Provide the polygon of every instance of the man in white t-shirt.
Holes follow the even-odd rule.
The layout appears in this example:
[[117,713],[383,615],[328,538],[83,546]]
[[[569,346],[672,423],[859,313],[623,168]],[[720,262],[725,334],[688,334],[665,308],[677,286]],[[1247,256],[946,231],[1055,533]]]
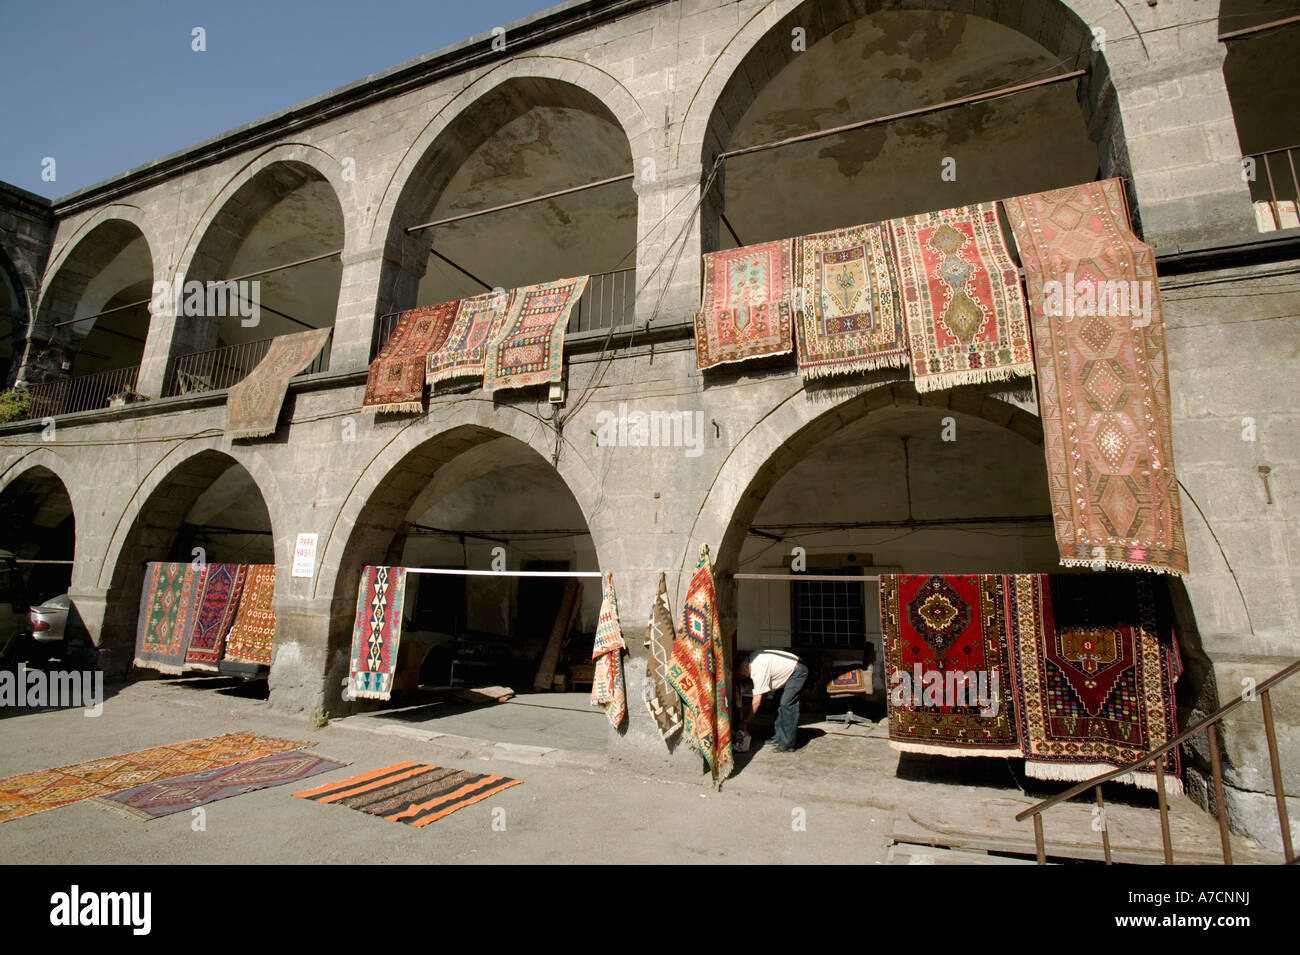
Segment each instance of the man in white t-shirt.
[[776,752],[785,753],[794,751],[799,712],[799,694],[808,676],[808,669],[796,655],[788,651],[771,649],[755,651],[737,667],[738,674],[753,681],[753,695],[751,708],[740,726],[745,729],[750,719],[757,713],[766,694],[782,691],[775,723]]

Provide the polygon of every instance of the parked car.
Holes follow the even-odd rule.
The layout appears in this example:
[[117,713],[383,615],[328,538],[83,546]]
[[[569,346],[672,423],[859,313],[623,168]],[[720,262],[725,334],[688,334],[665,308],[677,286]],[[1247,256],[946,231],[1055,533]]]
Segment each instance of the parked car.
[[65,593],[31,608],[29,614],[30,628],[33,640],[47,657],[56,657],[79,668],[83,665],[93,666],[97,651],[72,602],[69,594]]
[[12,552],[0,550],[0,669],[10,669],[20,662],[41,666],[55,659],[75,669],[95,668],[98,652],[68,594],[59,595],[34,607],[29,606],[24,576]]

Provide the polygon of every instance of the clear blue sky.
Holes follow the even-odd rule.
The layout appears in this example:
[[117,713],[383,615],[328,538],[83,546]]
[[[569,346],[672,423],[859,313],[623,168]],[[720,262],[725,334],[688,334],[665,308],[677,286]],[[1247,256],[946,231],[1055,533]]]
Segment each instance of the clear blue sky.
[[[0,90],[3,97],[3,120],[0,124],[0,180],[53,199],[403,62],[556,5],[554,0],[171,0],[0,0]],[[191,50],[193,27],[206,29],[206,53]],[[55,182],[41,181],[42,159],[55,158]]]

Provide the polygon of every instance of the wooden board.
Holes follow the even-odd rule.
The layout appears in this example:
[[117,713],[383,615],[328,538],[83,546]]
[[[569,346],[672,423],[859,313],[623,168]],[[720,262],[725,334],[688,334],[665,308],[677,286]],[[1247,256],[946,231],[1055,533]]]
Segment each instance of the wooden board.
[[576,580],[567,580],[563,595],[553,628],[544,651],[541,664],[536,674],[533,686],[534,691],[541,692],[551,690],[561,648],[564,640],[571,628],[581,606],[582,584]]

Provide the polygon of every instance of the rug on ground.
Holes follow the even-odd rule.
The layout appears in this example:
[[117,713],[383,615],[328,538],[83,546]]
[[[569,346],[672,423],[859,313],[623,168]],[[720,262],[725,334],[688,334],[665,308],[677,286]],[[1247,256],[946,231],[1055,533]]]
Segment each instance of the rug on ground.
[[[1006,599],[1022,745],[1027,773],[1037,778],[1080,781],[1126,764],[1165,744],[1178,733],[1174,686],[1182,668],[1165,601],[1158,598],[1152,578],[1141,574],[1075,574],[1065,575],[1016,575],[1006,577]],[[1183,792],[1177,746],[1164,759],[1166,793]],[[1116,779],[1143,788],[1156,789],[1154,766]]]
[[224,652],[226,638],[233,624],[249,568],[243,565],[220,563],[208,563],[203,578],[203,586],[197,615],[184,659],[184,668],[216,672]]
[[796,341],[799,368],[807,378],[907,364],[908,359],[903,312],[897,294],[888,234],[880,225],[874,224],[830,231],[802,237],[795,242],[795,267],[800,290]]
[[647,656],[647,675],[643,685],[643,697],[663,739],[668,740],[682,728],[682,703],[667,677],[675,639],[672,617],[666,589],[665,575],[660,572],[657,595],[652,606],[645,644],[649,652]]
[[683,609],[682,624],[675,638],[668,674],[669,682],[682,701],[684,714],[683,735],[709,765],[715,787],[719,788],[732,770],[731,732],[726,649],[717,612],[717,600],[707,544],[702,549]]
[[787,354],[793,350],[792,303],[795,289],[793,282],[792,239],[705,254],[702,305],[695,317],[695,344],[698,370],[771,355]]
[[588,276],[572,278],[543,283],[515,290],[494,337],[487,347],[484,364],[484,389],[489,392],[563,381],[563,345],[570,314],[586,287]]
[[226,660],[270,666],[271,662],[275,628],[275,615],[272,605],[274,597],[276,572],[275,565],[248,565],[245,583],[234,621],[226,644]]
[[1094,566],[1184,574],[1188,568],[1178,485],[1173,463],[1169,379],[1164,330],[1153,252],[1129,228],[1121,183],[1114,179],[1006,200],[1005,204],[1025,270],[1033,319],[1044,449],[1061,563],[1067,566]]
[[1026,311],[1018,273],[1001,234],[995,203],[983,203],[891,220],[901,301],[906,318],[908,348],[917,392],[1032,375],[1034,370]]
[[203,592],[204,575],[188,563],[149,563],[146,568],[137,623],[135,665],[154,669],[167,674],[183,673],[188,642],[198,616]]
[[595,663],[590,705],[603,707],[610,722],[616,728],[620,727],[627,715],[626,696],[622,664],[622,654],[625,648],[621,633],[612,573],[608,573],[605,579],[597,629],[594,640],[592,658]]
[[880,582],[881,617],[885,648],[890,744],[901,751],[959,756],[1017,756],[1021,754],[1011,690],[1002,578],[994,575],[882,575]]
[[400,645],[402,616],[405,600],[406,573],[405,568],[366,566],[363,571],[358,595],[347,682],[348,699],[389,699]]
[[326,327],[277,337],[272,340],[266,354],[256,367],[240,382],[230,387],[227,397],[227,421],[225,436],[229,439],[252,438],[270,435],[275,432],[290,378],[302,371],[320,352],[333,330]]
[[146,783],[100,797],[95,801],[148,820],[193,809],[220,800],[258,790],[280,786],[344,767],[349,763],[293,750],[199,772]]
[[311,747],[314,743],[260,736],[252,733],[234,733],[217,737],[197,739],[50,769],[25,773],[0,780],[0,822],[44,811],[161,779],[185,775],[260,758],[281,752]]
[[457,316],[459,301],[454,301],[409,310],[402,313],[392,334],[370,366],[363,406],[378,412],[419,412],[423,410],[423,390],[425,385],[428,356],[439,349],[447,339]]
[[520,780],[492,774],[482,774],[409,762],[405,762],[293,795],[323,803],[339,804],[393,821],[401,822],[417,827],[423,827],[451,813],[519,784]]

